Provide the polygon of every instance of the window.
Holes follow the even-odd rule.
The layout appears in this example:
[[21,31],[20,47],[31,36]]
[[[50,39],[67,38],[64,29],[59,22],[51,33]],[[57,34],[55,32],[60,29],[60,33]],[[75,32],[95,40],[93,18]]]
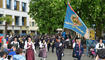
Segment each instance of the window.
[[0,8],[3,8],[3,0],[0,0]]
[[11,0],[6,0],[6,7],[7,9],[11,9]]
[[15,16],[15,25],[18,26],[19,26],[19,16]]
[[17,10],[17,7],[16,0],[14,2],[14,10]]
[[19,1],[17,1],[15,0],[14,3],[14,10],[19,10]]
[[26,3],[22,3],[22,11],[24,11],[25,13],[26,9]]
[[34,26],[34,22],[32,22],[32,26]]
[[[0,14],[0,18],[1,17],[4,15]],[[1,25],[3,21],[0,21],[0,23]]]
[[26,17],[22,17],[22,26],[26,26]]

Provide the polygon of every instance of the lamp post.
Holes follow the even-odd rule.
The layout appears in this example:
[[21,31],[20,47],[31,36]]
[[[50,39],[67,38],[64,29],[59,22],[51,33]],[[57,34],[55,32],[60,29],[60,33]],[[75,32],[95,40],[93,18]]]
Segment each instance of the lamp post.
[[96,38],[96,31],[95,26],[97,25],[94,24],[92,25],[95,32],[95,40]]

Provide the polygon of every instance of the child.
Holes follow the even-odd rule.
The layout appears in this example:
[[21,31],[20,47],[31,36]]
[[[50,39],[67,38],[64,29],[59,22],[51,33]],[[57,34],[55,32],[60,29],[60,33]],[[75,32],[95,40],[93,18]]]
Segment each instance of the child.
[[[16,56],[16,47],[13,46],[11,50],[13,51],[9,51],[11,52],[8,54],[8,59],[11,59],[15,54]],[[12,50],[12,49],[13,49],[14,50]]]
[[90,47],[90,56],[88,57],[92,56],[93,59],[96,55],[94,47]]

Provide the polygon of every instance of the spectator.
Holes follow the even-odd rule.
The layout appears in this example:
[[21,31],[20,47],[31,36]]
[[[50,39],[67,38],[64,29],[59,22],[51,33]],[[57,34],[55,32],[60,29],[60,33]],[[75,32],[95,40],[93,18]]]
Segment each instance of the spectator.
[[101,50],[97,52],[97,55],[95,60],[102,60],[100,59],[105,60],[105,49],[101,49]]
[[103,41],[101,37],[99,40],[99,43],[97,43],[96,47],[98,53],[99,50],[104,48],[104,43],[101,41]]
[[19,47],[16,51],[16,55],[13,56],[13,60],[26,60],[24,55],[22,55],[22,49],[20,48]]
[[13,46],[12,50],[13,48],[13,51],[12,51],[7,55],[11,56],[16,55],[16,47]]
[[0,53],[1,57],[0,60],[9,60],[5,57],[7,57],[7,53],[6,52],[2,52]]
[[2,45],[2,40],[3,36],[0,36],[0,50]]

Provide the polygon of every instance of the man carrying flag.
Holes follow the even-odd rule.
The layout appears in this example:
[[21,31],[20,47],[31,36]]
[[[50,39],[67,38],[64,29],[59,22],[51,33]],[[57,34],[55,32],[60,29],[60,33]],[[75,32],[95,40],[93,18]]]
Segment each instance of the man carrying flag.
[[[66,15],[64,23],[64,28],[70,29],[78,33],[82,36],[84,36],[87,40],[89,36],[88,35],[88,30],[86,26],[81,19],[76,13],[73,9],[69,3],[68,2],[67,7]],[[83,50],[84,52],[82,44],[79,42],[77,43],[76,44],[73,50],[74,54],[73,55],[78,59],[76,60],[81,60],[81,56],[83,55]]]

